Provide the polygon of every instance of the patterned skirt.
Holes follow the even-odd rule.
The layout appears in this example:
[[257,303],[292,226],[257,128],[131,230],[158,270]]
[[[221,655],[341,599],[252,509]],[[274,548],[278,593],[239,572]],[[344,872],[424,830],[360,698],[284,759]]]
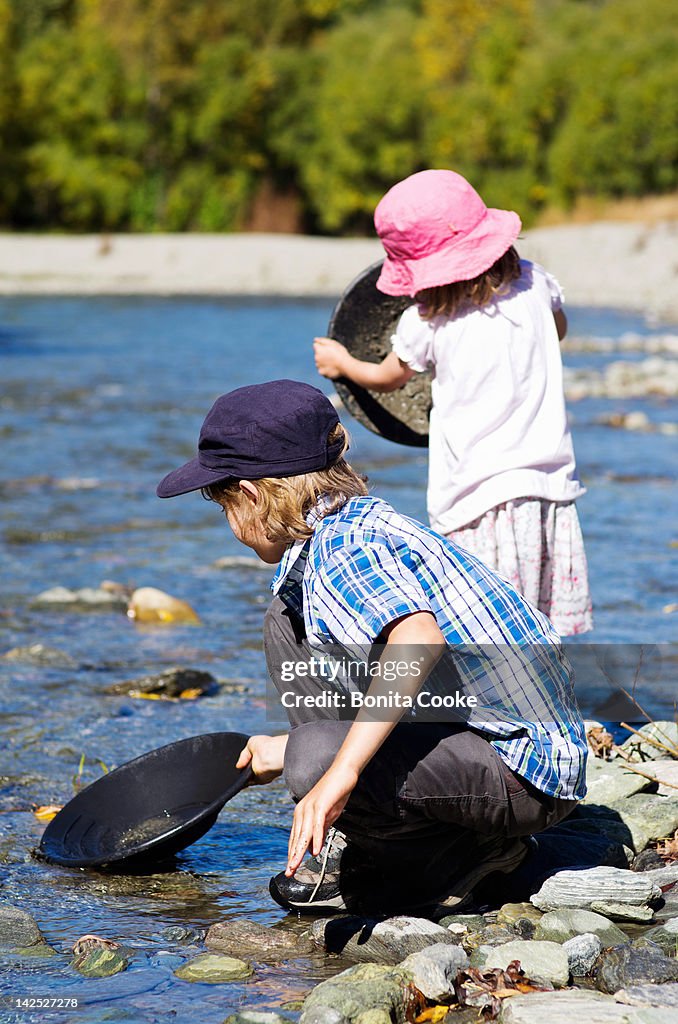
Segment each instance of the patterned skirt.
[[533,605],[549,617],[560,636],[580,634],[593,629],[591,596],[589,589],[587,564],[582,534],[574,501],[557,502],[527,497],[506,502],[491,509],[466,526],[448,534],[449,539],[478,557],[514,586]]

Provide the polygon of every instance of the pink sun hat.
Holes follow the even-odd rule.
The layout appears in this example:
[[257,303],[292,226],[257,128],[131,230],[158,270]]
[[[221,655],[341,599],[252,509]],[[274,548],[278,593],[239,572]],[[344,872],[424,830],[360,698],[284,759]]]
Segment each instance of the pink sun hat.
[[421,290],[458,281],[471,280],[492,266],[514,243],[521,229],[521,221],[517,213],[488,207],[466,179],[453,171],[431,169],[415,173],[393,186],[380,201],[376,208],[374,218],[375,227],[386,252],[386,258],[376,285],[379,290],[390,296],[414,296]]

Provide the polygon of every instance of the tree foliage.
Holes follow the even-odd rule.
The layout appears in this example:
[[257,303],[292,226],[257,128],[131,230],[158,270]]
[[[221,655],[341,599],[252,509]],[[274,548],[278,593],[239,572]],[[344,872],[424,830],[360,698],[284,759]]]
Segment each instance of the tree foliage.
[[330,233],[370,231],[373,206],[395,180],[426,166],[452,167],[468,177],[490,204],[517,208],[527,221],[545,206],[567,207],[582,196],[617,197],[675,190],[678,183],[678,27],[659,0],[218,0],[0,0],[0,221],[9,227],[72,230],[240,230],[255,222],[254,210],[284,195],[299,228]]

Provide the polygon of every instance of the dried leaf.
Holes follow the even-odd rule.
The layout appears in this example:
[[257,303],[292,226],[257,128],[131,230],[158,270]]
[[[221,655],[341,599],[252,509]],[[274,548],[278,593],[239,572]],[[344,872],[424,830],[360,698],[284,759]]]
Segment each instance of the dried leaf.
[[102,949],[113,950],[120,948],[120,944],[113,940],[109,940],[93,934],[86,934],[78,939],[73,945],[72,950],[75,955],[79,955],[87,951],[98,948]]
[[610,761],[615,744],[612,736],[603,726],[594,726],[588,730],[586,735],[589,748],[595,757]]
[[656,848],[657,852],[661,858],[668,862],[672,862],[678,859],[678,830],[676,830],[673,837],[660,840]]
[[61,805],[32,805],[31,809],[34,815],[39,821],[46,822],[51,821],[62,808]]
[[425,1024],[425,1022],[431,1022],[431,1024],[436,1024],[444,1018],[450,1010],[450,1006],[439,1004],[427,1008],[415,1018],[415,1024]]

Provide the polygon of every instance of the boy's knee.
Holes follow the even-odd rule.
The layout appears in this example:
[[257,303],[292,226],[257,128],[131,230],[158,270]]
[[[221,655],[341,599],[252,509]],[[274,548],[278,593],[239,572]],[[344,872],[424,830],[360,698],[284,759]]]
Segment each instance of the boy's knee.
[[323,720],[299,725],[291,730],[286,747],[284,761],[284,779],[291,796],[296,802],[306,795],[326,772],[332,763],[346,734],[348,723]]

